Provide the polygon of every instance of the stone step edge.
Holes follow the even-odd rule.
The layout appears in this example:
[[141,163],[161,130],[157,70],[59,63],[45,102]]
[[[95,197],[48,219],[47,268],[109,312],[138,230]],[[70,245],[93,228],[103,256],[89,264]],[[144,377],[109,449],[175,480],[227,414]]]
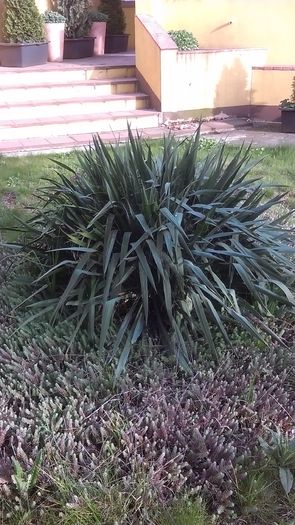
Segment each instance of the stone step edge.
[[28,67],[25,70],[21,69],[16,70],[13,68],[1,68],[0,73],[0,79],[2,74],[5,75],[21,75],[24,73],[49,73],[54,72],[89,71],[109,70],[118,69],[135,69],[135,64],[116,64],[112,65],[104,64],[94,65],[88,64],[76,65],[71,61],[68,62],[64,60],[61,64],[69,67],[57,66],[53,65],[53,61],[50,68],[34,66]]
[[103,95],[92,95],[88,97],[74,97],[69,99],[47,100],[41,100],[34,103],[30,101],[25,102],[5,103],[0,103],[0,112],[2,108],[3,109],[31,107],[34,109],[38,108],[40,106],[58,106],[70,104],[83,104],[99,102],[107,102],[116,100],[117,101],[131,100],[135,98],[140,100],[149,98],[147,94],[140,92],[134,92],[134,93]]
[[101,113],[70,115],[72,116],[67,115],[60,117],[42,117],[39,119],[30,119],[10,120],[0,121],[0,132],[12,128],[16,129],[21,128],[32,128],[36,126],[57,125],[62,124],[77,123],[78,126],[80,122],[93,122],[103,120],[110,120],[110,122],[119,119],[125,119],[127,123],[129,117],[129,119],[152,116],[159,116],[160,112],[150,109],[138,109],[140,110],[122,111],[112,111]]
[[12,90],[30,89],[55,88],[63,87],[63,88],[75,86],[88,86],[102,85],[124,83],[134,83],[139,81],[136,77],[116,77],[118,78],[104,79],[99,79],[77,80],[69,82],[49,82],[37,84],[18,84],[0,85],[0,93],[5,91]]

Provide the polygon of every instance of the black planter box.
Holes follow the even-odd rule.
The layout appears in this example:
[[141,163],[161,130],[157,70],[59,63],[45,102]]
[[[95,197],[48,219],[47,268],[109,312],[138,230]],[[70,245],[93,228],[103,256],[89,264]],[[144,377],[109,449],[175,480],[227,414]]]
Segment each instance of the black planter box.
[[43,42],[41,43],[0,43],[0,65],[4,67],[25,67],[43,64],[47,62],[48,52],[48,42]]
[[76,59],[89,57],[93,56],[95,37],[83,37],[81,38],[65,39],[64,44],[64,56],[63,54],[64,59]]
[[281,131],[285,133],[295,133],[295,109],[287,109],[283,110],[282,108],[281,113]]
[[124,34],[120,35],[107,35],[105,41],[105,53],[113,53],[126,52],[128,47],[128,41],[129,35],[127,34]]

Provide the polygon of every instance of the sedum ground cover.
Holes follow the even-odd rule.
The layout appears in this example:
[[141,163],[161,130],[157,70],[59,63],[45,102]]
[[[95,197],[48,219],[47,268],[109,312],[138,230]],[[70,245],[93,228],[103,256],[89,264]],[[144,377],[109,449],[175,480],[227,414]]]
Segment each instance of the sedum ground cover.
[[[267,295],[258,287],[263,277],[248,265],[248,277],[240,269],[239,280],[227,281],[224,263],[229,256],[245,265],[241,252],[218,253],[224,260],[206,260],[203,271],[213,268],[223,282],[225,298],[232,288],[236,296],[237,317],[247,315],[241,326],[226,318],[211,290],[214,309],[204,301],[205,285],[199,282],[193,293],[199,295],[203,305],[191,326],[193,330],[187,335],[182,323],[185,313],[177,308],[179,293],[173,298],[172,309],[176,325],[161,313],[168,342],[155,327],[152,307],[144,326],[136,317],[131,347],[127,353],[128,322],[120,333],[120,324],[128,312],[130,292],[134,300],[138,285],[143,298],[146,286],[142,272],[133,270],[131,283],[128,274],[124,281],[132,291],[127,293],[123,306],[109,323],[109,329],[102,338],[101,329],[105,305],[115,298],[116,286],[105,303],[98,301],[94,324],[81,323],[79,331],[73,312],[78,303],[72,298],[64,304],[52,324],[51,307],[39,318],[40,309],[57,297],[64,297],[76,255],[63,273],[57,272],[56,281],[41,290],[31,281],[54,269],[58,261],[51,258],[52,240],[59,240],[58,248],[66,248],[67,258],[72,257],[63,235],[68,235],[66,215],[58,209],[61,231],[54,229],[54,209],[49,213],[53,220],[45,238],[43,216],[36,218],[36,210],[24,211],[25,204],[41,209],[38,197],[31,196],[40,184],[40,174],[50,179],[49,188],[55,187],[55,196],[76,195],[84,169],[74,154],[56,158],[73,168],[69,184],[63,178],[61,188],[56,170],[64,175],[67,170],[43,157],[0,160],[2,192],[2,225],[17,225],[14,215],[35,217],[26,232],[21,251],[13,255],[10,248],[2,248],[0,264],[0,380],[1,392],[0,415],[0,522],[9,525],[93,524],[102,525],[204,525],[209,523],[258,525],[265,523],[291,524],[295,518],[294,480],[295,468],[294,420],[295,414],[295,377],[294,373],[295,327],[293,311],[292,217],[288,217],[272,269],[267,269],[265,262],[274,244],[271,236],[264,240],[264,270],[268,276],[279,267],[283,242],[286,260],[279,272],[280,290],[270,287]],[[294,184],[291,160],[295,154],[292,149],[277,149],[251,170],[245,180],[261,175],[269,182]],[[157,242],[152,256],[143,246],[146,262],[139,261],[148,274],[147,263],[157,281],[158,300],[167,305],[167,284],[161,285],[162,267],[159,262],[161,243]],[[292,192],[270,206],[252,231],[253,239],[265,219],[269,227],[278,216],[292,208]],[[87,216],[88,225],[94,223],[88,214],[92,207],[76,204],[74,233],[86,231],[83,217]],[[109,249],[112,232],[101,240],[102,222],[88,239],[88,244],[97,236],[97,258],[104,245]],[[98,276],[106,294],[105,276],[92,266],[80,274],[82,284]],[[198,149],[201,165],[207,159],[207,176],[214,163],[208,163],[212,144],[202,140]],[[228,210],[210,199],[206,204],[211,219],[217,220],[216,212],[228,214]],[[97,152],[87,153],[87,166],[96,170],[103,152],[97,144]],[[242,157],[242,171],[247,160],[231,147],[225,166],[234,160],[235,171]],[[267,187],[263,197],[263,203],[283,190]],[[167,212],[160,229],[172,229],[173,220]],[[135,182],[144,169],[140,154],[136,161]],[[18,232],[2,232],[3,238],[13,240],[23,235]],[[181,350],[189,356],[188,370],[179,358]],[[83,308],[94,303],[84,289]],[[182,224],[189,240],[190,216]],[[163,144],[154,144],[152,154],[162,153]],[[222,169],[217,161],[215,193]],[[266,151],[255,150],[253,159],[261,159]],[[34,295],[22,307],[15,309],[34,290]],[[36,243],[36,232],[41,224],[41,242]],[[210,231],[210,223],[202,231],[202,240]],[[180,206],[191,206],[191,202],[182,198]],[[204,202],[198,192],[198,212]],[[139,200],[130,197],[130,210]],[[239,200],[232,200],[236,216]],[[165,162],[173,158],[174,144]],[[163,273],[167,263],[166,254],[162,260]],[[215,328],[208,311],[214,312]],[[101,182],[97,189],[101,203]],[[86,252],[78,234],[80,248]],[[245,303],[252,307],[246,314]],[[148,228],[141,217],[141,227]],[[192,163],[187,161],[185,174]],[[141,234],[136,227],[132,235]],[[148,292],[148,305],[153,292]],[[57,197],[56,206],[63,204]],[[148,291],[152,282],[148,276]]]

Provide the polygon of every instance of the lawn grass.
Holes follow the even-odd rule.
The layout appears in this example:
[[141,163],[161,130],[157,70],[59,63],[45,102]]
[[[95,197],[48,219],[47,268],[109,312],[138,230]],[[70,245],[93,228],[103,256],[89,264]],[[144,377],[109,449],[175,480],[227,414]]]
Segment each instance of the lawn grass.
[[[0,157],[0,230],[7,240],[11,241],[15,240],[16,235],[10,231],[3,234],[3,230],[11,228],[15,225],[17,217],[23,219],[30,213],[27,208],[34,204],[34,195],[37,189],[47,183],[43,179],[55,177],[57,167],[52,160],[56,160],[74,166],[77,162],[76,152],[50,155],[33,155],[22,157]],[[252,152],[253,158],[261,161],[251,172],[251,177],[260,177],[266,185],[274,185],[283,187],[290,192],[286,200],[286,207],[295,208],[295,147],[289,146],[280,146],[275,148],[253,148]],[[205,154],[212,145],[212,141],[202,139],[201,155]],[[238,146],[228,145],[227,149],[230,156],[237,152]],[[161,147],[161,141],[154,141],[155,151]],[[281,188],[276,189],[271,188],[268,193],[270,195],[276,191],[286,191]]]
[[[56,160],[74,166],[77,161],[76,153],[72,153],[53,155],[33,155],[18,157],[8,157],[0,156],[0,231],[7,228],[12,228],[16,223],[16,219],[25,219],[29,212],[27,208],[33,205],[35,200],[34,195],[37,189],[42,186],[46,185],[45,178],[55,178],[57,167],[52,160]],[[5,238],[11,241],[15,240],[16,235],[12,232],[6,232]]]

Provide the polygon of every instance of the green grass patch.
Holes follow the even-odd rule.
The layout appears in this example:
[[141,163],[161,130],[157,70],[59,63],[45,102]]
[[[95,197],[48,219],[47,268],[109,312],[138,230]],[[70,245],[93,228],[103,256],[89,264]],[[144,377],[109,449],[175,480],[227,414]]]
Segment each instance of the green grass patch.
[[[43,184],[42,179],[53,175],[56,169],[52,160],[57,160],[75,165],[76,161],[76,152],[50,155],[42,155],[15,157],[8,157],[0,156],[0,195],[2,196],[7,192],[15,192],[17,203],[21,206],[25,206],[32,203],[32,195],[38,187]],[[261,157],[262,161],[254,170],[254,174],[262,177],[265,183],[283,185],[289,186],[291,190],[295,190],[295,147],[289,146],[281,146],[274,148],[253,148],[252,153],[254,157]],[[202,148],[204,152],[213,146],[212,140],[202,139]],[[239,148],[231,145],[226,148],[230,154],[235,154]],[[155,149],[161,148],[161,141],[155,141]]]
[[[39,187],[46,185],[45,179],[49,177],[54,178],[56,171],[56,166],[52,160],[57,160],[74,166],[76,162],[76,153],[71,153],[56,155],[43,155],[15,157],[8,157],[0,156],[0,231],[3,230],[13,228],[19,219],[24,220],[29,214],[29,207],[35,203],[34,194]],[[5,233],[2,231],[2,236],[9,241],[14,241],[16,237],[15,233],[10,231]]]
[[[35,200],[34,195],[37,189],[47,184],[45,178],[54,178],[57,166],[53,163],[53,159],[75,167],[77,163],[77,156],[76,152],[47,155],[33,155],[18,157],[8,157],[0,156],[0,238],[13,243],[19,235],[12,230],[19,220],[25,220],[29,215],[29,207],[34,205]],[[266,185],[279,186],[278,191],[282,191],[282,185],[289,193],[286,199],[286,207],[290,209],[295,208],[295,147],[289,146],[280,146],[275,148],[253,147],[252,154],[254,158],[260,158],[261,162],[251,171],[251,177],[260,177]],[[200,153],[205,156],[209,149],[213,148],[215,143],[210,139],[202,138],[201,142]],[[227,148],[230,158],[234,155],[239,148],[230,144]],[[155,151],[161,148],[162,140],[154,140],[153,145]],[[269,188],[268,197],[276,192],[276,188]]]
[[[253,148],[252,153],[254,157],[261,157],[261,162],[253,170],[252,175],[260,177],[265,184],[281,186],[285,186],[290,193],[287,200],[287,205],[293,208],[295,203],[295,147],[289,146],[281,146],[274,148]],[[228,147],[229,151],[235,152],[237,148],[235,147]],[[270,193],[274,193],[275,189],[270,189]]]

